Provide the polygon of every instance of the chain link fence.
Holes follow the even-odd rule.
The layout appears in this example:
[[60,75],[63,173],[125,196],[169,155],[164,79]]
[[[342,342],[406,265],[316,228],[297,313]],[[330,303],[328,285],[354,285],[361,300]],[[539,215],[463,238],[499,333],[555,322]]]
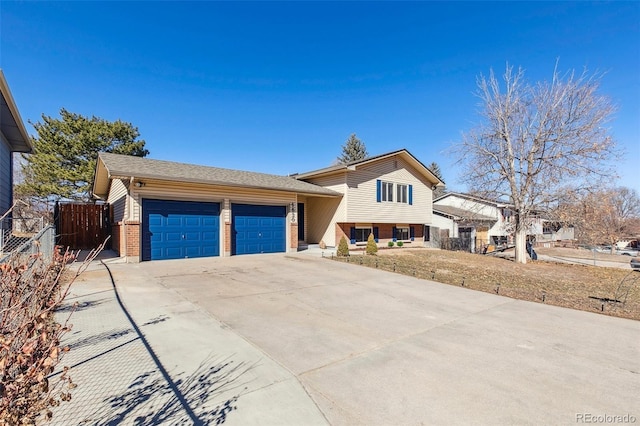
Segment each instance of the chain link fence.
[[15,236],[15,234],[2,232],[3,237],[9,235],[9,239],[4,241],[10,244],[0,245],[0,264],[8,261],[13,256],[28,256],[40,253],[45,260],[49,261],[53,258],[53,254],[55,249],[55,226],[49,225],[31,237],[27,237]]
[[44,229],[44,218],[19,218],[5,217],[0,222],[0,256],[3,256],[16,250]]

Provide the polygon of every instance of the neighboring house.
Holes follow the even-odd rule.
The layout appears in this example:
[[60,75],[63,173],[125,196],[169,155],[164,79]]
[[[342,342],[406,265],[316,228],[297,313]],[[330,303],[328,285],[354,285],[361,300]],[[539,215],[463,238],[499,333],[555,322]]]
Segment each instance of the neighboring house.
[[539,218],[534,218],[530,227],[529,234],[535,238],[535,243],[538,245],[543,245],[563,241],[573,241],[575,238],[574,226],[566,226],[556,221]]
[[399,239],[408,242],[422,242],[424,224],[431,223],[431,188],[442,184],[426,167],[405,150],[395,152],[356,162],[292,176],[281,176],[178,163],[105,153],[99,155],[93,189],[94,197],[110,203],[112,212],[112,245],[120,254],[132,261],[193,257],[297,251],[299,244],[312,244],[321,242],[334,247],[341,236],[346,235],[356,246],[373,232],[381,243]]
[[0,218],[9,210],[13,203],[13,152],[19,152],[27,153],[32,151],[32,146],[31,142],[10,91],[1,68],[0,71]]
[[513,222],[512,211],[507,203],[487,199],[463,193],[449,192],[434,200],[433,208],[434,214],[434,226],[438,227],[443,236],[454,238],[459,238],[469,241],[469,251],[475,251],[486,245],[499,245],[508,244],[510,235],[513,231]]
[[[514,214],[511,204],[467,194],[451,192],[443,195],[434,201],[433,209],[434,213],[434,226],[438,227],[447,237],[464,239],[469,241],[471,251],[475,251],[488,245],[498,246],[512,243],[515,229]],[[528,237],[539,244],[563,240],[572,240],[574,233],[572,227],[563,227],[558,223],[538,217],[533,217],[529,226]]]

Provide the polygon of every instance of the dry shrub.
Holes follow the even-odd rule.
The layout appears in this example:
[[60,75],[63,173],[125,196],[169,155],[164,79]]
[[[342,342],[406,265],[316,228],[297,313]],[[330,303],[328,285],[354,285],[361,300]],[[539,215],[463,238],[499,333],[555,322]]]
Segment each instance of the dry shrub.
[[65,368],[63,372],[55,381],[50,377],[62,356],[69,348],[60,346],[60,338],[70,330],[69,315],[62,324],[55,321],[54,312],[66,296],[72,283],[88,266],[102,248],[93,250],[74,274],[63,275],[69,263],[75,261],[77,254],[55,250],[52,260],[46,260],[41,253],[30,255],[13,255],[7,263],[0,264],[0,290],[2,297],[0,308],[0,425],[34,424],[41,415],[49,419],[52,415],[49,408],[71,399],[70,390],[75,387]]

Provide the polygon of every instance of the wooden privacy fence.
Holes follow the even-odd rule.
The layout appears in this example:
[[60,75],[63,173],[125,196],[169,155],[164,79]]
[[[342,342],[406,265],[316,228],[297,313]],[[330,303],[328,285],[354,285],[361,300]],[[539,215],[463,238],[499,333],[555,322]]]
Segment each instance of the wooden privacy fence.
[[[110,209],[108,204],[89,204],[67,203],[57,203],[54,212],[54,216],[57,238],[57,244],[74,250],[95,248],[102,244],[111,233],[110,214]],[[105,248],[110,246],[110,240]]]

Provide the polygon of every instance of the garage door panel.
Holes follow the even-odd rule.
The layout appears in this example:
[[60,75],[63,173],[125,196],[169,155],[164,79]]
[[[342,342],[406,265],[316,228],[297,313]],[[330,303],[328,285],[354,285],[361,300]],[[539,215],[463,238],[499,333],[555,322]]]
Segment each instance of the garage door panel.
[[143,260],[170,259],[193,257],[218,256],[219,250],[220,220],[219,222],[220,205],[216,203],[173,201],[143,199]]
[[232,204],[232,224],[233,228],[232,243],[232,254],[270,253],[286,251],[286,208],[281,206],[246,205],[240,204]]

